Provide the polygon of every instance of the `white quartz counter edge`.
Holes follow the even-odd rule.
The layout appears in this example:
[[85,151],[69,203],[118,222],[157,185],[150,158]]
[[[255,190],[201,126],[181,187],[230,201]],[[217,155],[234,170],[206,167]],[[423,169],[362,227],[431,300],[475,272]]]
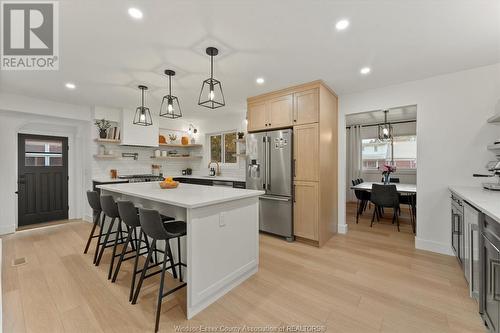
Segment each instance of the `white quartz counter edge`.
[[451,191],[471,205],[480,211],[494,219],[500,223],[500,192],[492,191],[484,189],[480,187],[468,186],[449,186],[450,191]]
[[100,185],[96,186],[100,189],[112,192],[136,197],[162,203],[185,208],[197,208],[227,202],[264,195],[265,191],[255,190],[238,189],[227,187],[218,187],[187,184],[179,184],[179,187],[175,189],[160,189],[158,182],[148,182],[146,183],[129,183]]

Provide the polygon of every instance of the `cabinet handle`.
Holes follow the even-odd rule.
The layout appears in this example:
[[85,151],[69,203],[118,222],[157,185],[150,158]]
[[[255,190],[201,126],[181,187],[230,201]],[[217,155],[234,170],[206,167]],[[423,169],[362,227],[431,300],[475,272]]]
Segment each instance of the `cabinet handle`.
[[271,123],[269,123],[269,126],[271,126]]
[[294,184],[292,188],[292,195],[293,201],[295,204],[296,200],[296,194],[295,196],[296,192],[296,185]]

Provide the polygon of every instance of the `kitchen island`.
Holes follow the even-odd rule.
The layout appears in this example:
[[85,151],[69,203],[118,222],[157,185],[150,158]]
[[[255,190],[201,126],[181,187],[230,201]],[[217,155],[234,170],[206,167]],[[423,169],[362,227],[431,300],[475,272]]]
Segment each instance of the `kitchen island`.
[[[174,217],[187,223],[187,236],[181,240],[182,261],[188,265],[184,272],[187,284],[187,319],[191,318],[252,275],[258,271],[259,249],[259,204],[258,197],[264,193],[263,191],[185,184],[181,184],[175,189],[161,189],[158,182],[142,183],[110,184],[98,186],[103,194],[110,194],[116,199],[130,200],[137,206],[157,210],[162,214]],[[177,258],[176,245],[171,243],[174,257]]]

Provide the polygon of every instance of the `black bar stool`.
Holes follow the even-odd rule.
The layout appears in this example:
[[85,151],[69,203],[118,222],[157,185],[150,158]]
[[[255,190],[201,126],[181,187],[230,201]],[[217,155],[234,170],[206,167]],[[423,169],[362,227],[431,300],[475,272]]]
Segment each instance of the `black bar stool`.
[[[147,237],[142,238],[143,232],[141,228],[139,232],[139,239],[137,236],[137,229],[140,225],[138,210],[131,201],[125,201],[119,200],[117,203],[119,213],[128,230],[128,235],[119,258],[115,271],[113,275],[112,282],[116,281],[122,262],[128,260],[135,258],[134,272],[136,269],[137,263],[139,256],[140,256],[148,253],[150,248],[149,242]],[[129,297],[129,301],[132,300],[135,284],[136,273],[132,275],[131,287]],[[135,242],[135,250],[126,251],[130,242],[133,246]],[[124,256],[135,251],[135,255],[128,258]],[[142,253],[139,252],[144,249],[148,250]],[[145,243],[145,247],[141,247],[143,242]]]
[[[96,265],[99,265],[103,254],[105,249],[112,246],[113,248],[113,252],[108,273],[108,279],[111,279],[111,276],[114,265],[114,260],[116,256],[116,248],[119,243],[124,243],[123,233],[121,224],[122,221],[118,211],[118,208],[116,203],[111,195],[100,195],[100,201],[103,212],[109,217],[111,218],[111,221],[104,237],[104,241],[99,245],[101,245],[99,254],[97,258]],[[119,225],[118,223],[117,231],[113,232],[112,230],[115,223],[116,219],[118,219]],[[115,239],[109,242],[109,236],[115,234]]]
[[[180,241],[180,237],[186,236],[186,222],[178,221],[164,223],[158,211],[154,210],[139,208],[140,222],[143,232],[153,240],[147,256],[135,293],[132,304],[135,304],[148,268],[150,260],[154,250],[156,249],[158,240],[165,240],[165,249],[163,259],[162,270],[152,274],[161,272],[160,285],[158,297],[156,313],[155,332],[158,331],[162,299],[176,291],[188,285],[183,283],[163,293],[165,273],[167,269],[172,269],[173,277],[177,280],[176,267],[179,267],[179,275],[181,283],[182,281],[182,266],[187,266],[181,262]],[[169,243],[169,240],[177,237],[178,245],[178,263],[175,265]],[[167,261],[171,263],[167,268]]]
[[102,235],[102,231],[104,223],[106,217],[106,213],[102,215],[102,220],[99,227],[99,235],[94,235],[96,228],[99,224],[99,220],[102,212],[102,210],[100,202],[99,193],[95,191],[87,191],[87,197],[89,204],[93,211],[93,226],[90,233],[84,250],[84,254],[87,254],[92,238],[98,238],[94,255],[93,262],[95,265],[99,249],[99,245]]

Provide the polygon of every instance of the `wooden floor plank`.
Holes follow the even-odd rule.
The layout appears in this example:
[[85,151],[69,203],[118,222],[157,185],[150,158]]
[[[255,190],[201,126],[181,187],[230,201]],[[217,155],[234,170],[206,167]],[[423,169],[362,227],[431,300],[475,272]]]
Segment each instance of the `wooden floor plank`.
[[[484,332],[484,327],[477,311],[477,303],[468,297],[467,286],[461,270],[454,257],[416,250],[407,212],[403,209],[401,232],[387,218],[370,228],[371,210],[361,216],[359,224],[355,223],[355,206],[351,204],[347,206],[349,230],[348,235],[337,235],[320,249],[296,242],[289,243],[275,237],[262,234],[260,238],[260,263],[259,272],[190,320],[186,320],[186,290],[181,290],[163,301],[160,332],[172,332],[176,326],[230,326],[323,325],[333,332]],[[132,305],[127,301],[133,261],[125,262],[115,284],[107,280],[107,271],[110,260],[110,250],[106,251],[99,268],[92,264],[94,244],[85,256],[83,250],[91,225],[80,220],[39,229],[34,229],[3,237],[3,328],[5,332],[142,332],[153,330],[158,283],[158,276],[146,280],[138,304]],[[24,266],[12,267],[11,260],[25,256],[29,262]],[[177,282],[169,277],[166,284],[172,286]]]

